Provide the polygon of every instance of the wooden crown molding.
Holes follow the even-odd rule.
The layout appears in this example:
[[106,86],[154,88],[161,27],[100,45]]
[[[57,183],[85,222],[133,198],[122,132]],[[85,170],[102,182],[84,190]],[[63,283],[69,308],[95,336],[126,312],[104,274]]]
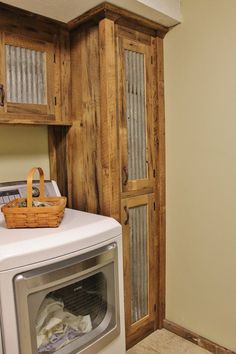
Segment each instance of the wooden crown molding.
[[114,5],[108,2],[104,2],[99,5],[70,21],[67,24],[70,31],[74,31],[81,26],[87,24],[97,24],[101,19],[107,18],[113,21],[118,24],[126,24],[130,26],[131,24],[137,28],[142,29],[146,32],[152,32],[152,34],[163,38],[168,31],[168,28],[153,21],[129,11]]

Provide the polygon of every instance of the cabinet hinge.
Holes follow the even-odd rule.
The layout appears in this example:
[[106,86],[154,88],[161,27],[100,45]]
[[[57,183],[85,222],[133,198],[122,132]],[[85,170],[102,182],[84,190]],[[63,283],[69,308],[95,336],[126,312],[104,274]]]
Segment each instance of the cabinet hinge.
[[156,205],[154,201],[153,205],[153,209],[156,210]]
[[153,178],[157,177],[156,176],[156,170],[154,168],[153,173]]
[[157,304],[154,304],[154,312],[157,312]]
[[54,97],[54,105],[57,105],[57,99],[58,98]]

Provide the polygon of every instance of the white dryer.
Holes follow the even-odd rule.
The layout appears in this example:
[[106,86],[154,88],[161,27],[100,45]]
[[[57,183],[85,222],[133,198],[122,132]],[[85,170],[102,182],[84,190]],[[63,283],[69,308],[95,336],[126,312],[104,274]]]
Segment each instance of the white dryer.
[[[0,354],[37,354],[41,353],[74,354],[110,354],[114,352],[121,354],[125,354],[124,311],[122,247],[121,225],[111,218],[73,210],[67,208],[62,223],[58,228],[13,229],[7,229],[3,216],[0,212],[0,327],[1,331],[0,348]],[[0,202],[4,203],[19,195],[24,195],[25,183],[0,184]],[[46,193],[52,195],[58,194],[58,190],[49,180],[46,184]]]

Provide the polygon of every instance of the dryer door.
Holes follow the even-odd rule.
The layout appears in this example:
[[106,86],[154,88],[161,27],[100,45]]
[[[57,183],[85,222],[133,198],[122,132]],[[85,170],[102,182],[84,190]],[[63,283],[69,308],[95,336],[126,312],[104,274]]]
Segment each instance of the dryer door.
[[96,353],[112,340],[119,334],[119,315],[117,257],[117,243],[112,244],[62,262],[58,262],[52,265],[17,275],[14,279],[20,348],[22,354],[54,353],[63,354],[85,353],[89,354]]

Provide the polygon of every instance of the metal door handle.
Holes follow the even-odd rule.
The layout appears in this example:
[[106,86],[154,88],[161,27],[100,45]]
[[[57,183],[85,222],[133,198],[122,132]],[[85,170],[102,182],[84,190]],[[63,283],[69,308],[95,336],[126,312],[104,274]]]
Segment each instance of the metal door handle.
[[122,182],[124,186],[127,184],[128,180],[128,171],[126,166],[124,166],[122,172],[123,170],[122,177]]
[[126,214],[126,220],[124,222],[125,225],[128,225],[129,221],[129,211],[127,207],[128,206],[124,206],[124,210]]
[[0,106],[4,106],[5,95],[4,88],[3,84],[0,84]]

